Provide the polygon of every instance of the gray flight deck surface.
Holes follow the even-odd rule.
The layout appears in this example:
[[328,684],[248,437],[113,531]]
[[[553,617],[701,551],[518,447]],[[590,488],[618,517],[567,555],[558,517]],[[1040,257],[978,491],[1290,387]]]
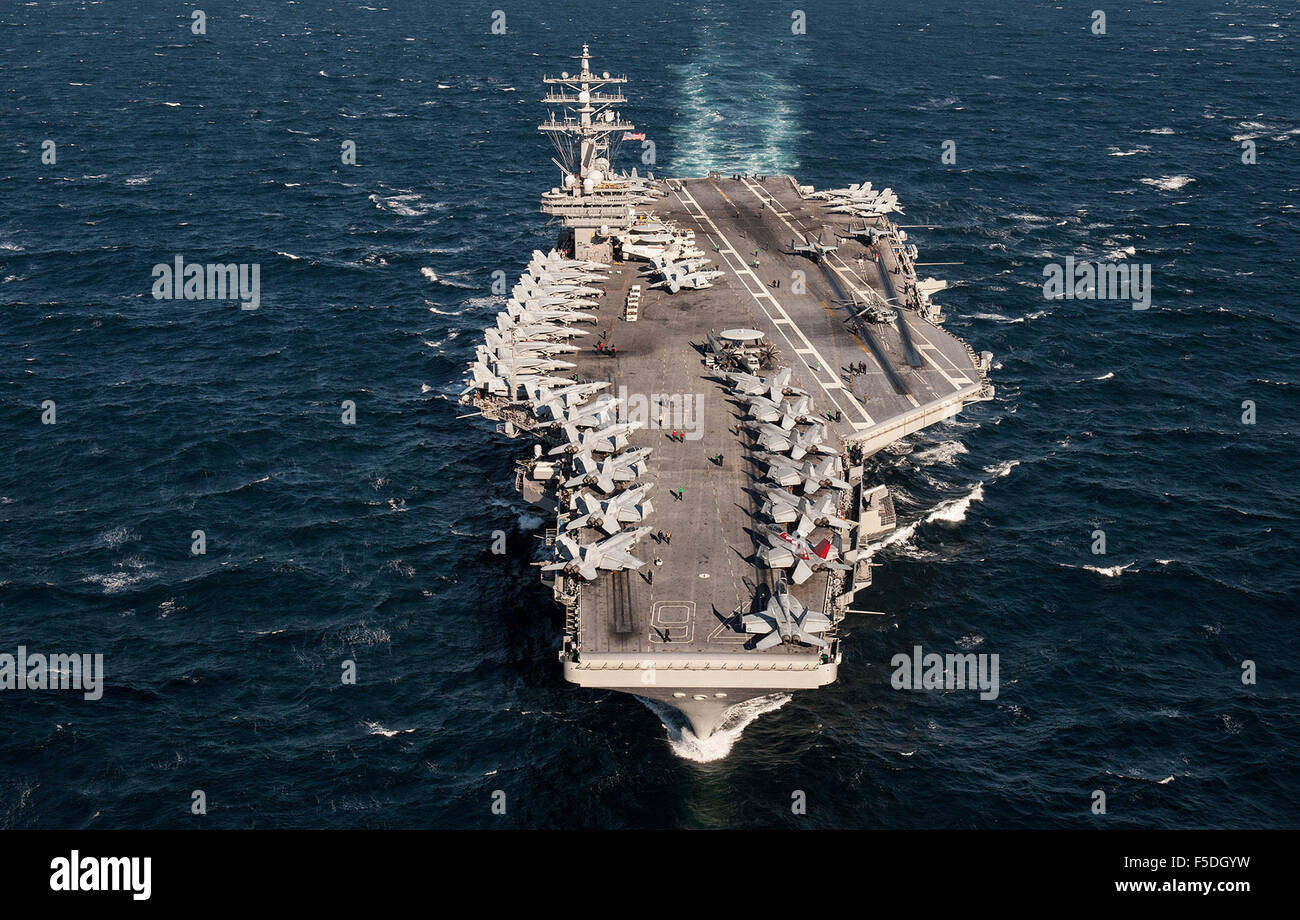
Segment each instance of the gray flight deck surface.
[[[833,240],[833,231],[847,228],[848,218],[825,213],[820,201],[802,199],[790,177],[669,180],[669,194],[647,210],[695,231],[697,246],[725,273],[711,289],[670,292],[649,286],[644,261],[614,264],[605,287],[593,333],[574,340],[584,351],[570,357],[580,378],[613,381],[609,393],[649,399],[654,394],[691,395],[699,402],[685,443],[671,439],[651,410],[648,428],[630,435],[632,447],[654,447],[643,482],[653,483],[651,531],[629,551],[648,563],[640,571],[607,573],[581,588],[576,614],[583,654],[737,653],[755,656],[818,657],[821,648],[780,645],[765,651],[743,650],[751,637],[737,631],[736,614],[755,610],[759,585],[771,586],[780,574],[756,563],[757,534],[766,526],[759,512],[754,441],[748,429],[735,433],[744,411],[703,360],[708,332],[741,327],[760,329],[780,350],[779,363],[793,368],[795,385],[811,392],[817,412],[839,409],[842,420],[828,423],[831,434],[874,450],[898,436],[946,416],[977,395],[983,383],[966,345],[910,310],[902,310],[922,366],[911,367],[897,323],[861,326],[863,339],[847,325],[851,310],[836,301],[854,290],[861,301],[884,301],[876,248],[887,270],[896,266],[887,243],[868,248],[852,240]],[[822,264],[784,253],[792,240],[824,231],[826,243],[839,242]],[[828,575],[821,571],[791,592],[813,610],[827,610]],[[643,288],[638,322],[622,320],[627,291],[633,283]],[[617,354],[598,353],[592,346],[603,336]],[[795,294],[794,272],[804,272],[804,292]],[[656,543],[653,533],[671,532],[671,543]],[[848,367],[864,362],[868,372],[852,376]],[[905,415],[918,423],[893,433]],[[721,467],[709,459],[722,453]]]

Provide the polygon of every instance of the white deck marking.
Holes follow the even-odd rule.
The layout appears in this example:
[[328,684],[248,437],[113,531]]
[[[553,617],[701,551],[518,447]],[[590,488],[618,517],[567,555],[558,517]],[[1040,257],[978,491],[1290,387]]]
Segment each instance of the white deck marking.
[[[868,291],[874,294],[874,290],[843,258],[829,252],[825,258],[826,265],[837,274],[853,292],[865,297]],[[759,201],[768,205],[770,210],[794,233],[807,236],[807,230],[799,229],[785,217],[791,212],[787,211],[783,214],[776,206],[779,202],[759,184],[743,176],[742,183]],[[938,362],[918,348],[918,353],[956,390],[960,390],[963,384],[970,385],[972,381],[963,377],[954,378],[945,371]],[[963,370],[940,349],[936,347],[922,331],[914,327],[910,327],[913,334],[918,337],[955,371],[962,375]],[[832,260],[839,262],[839,266],[832,264]],[[914,405],[919,405],[908,395]],[[853,284],[854,278],[859,284]]]
[[[842,387],[838,388],[840,395],[864,418],[863,422],[853,421],[850,414],[831,393],[832,388],[822,380],[806,358],[815,354],[817,367],[829,371],[829,365],[765,285],[739,255],[735,247],[682,183],[674,192],[688,212],[695,211],[692,217],[708,224],[716,238],[727,245],[719,253],[728,256],[733,256],[739,264],[734,266],[729,257],[726,263],[756,303],[785,339],[793,352],[798,356],[808,371],[808,376],[821,387],[828,403],[845,414],[854,430],[859,430],[873,426],[876,422],[856,398]],[[804,347],[799,349],[781,325],[790,325],[794,335]],[[758,290],[750,288],[749,280],[753,281]]]

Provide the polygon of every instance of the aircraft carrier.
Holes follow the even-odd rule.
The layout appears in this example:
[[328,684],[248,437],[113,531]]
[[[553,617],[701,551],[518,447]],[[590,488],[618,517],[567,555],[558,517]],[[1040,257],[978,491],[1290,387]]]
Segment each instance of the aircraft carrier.
[[856,593],[871,584],[870,545],[895,527],[888,489],[864,479],[864,458],[993,394],[987,375],[992,359],[941,328],[941,309],[930,299],[945,283],[917,277],[916,250],[892,216],[901,213],[895,193],[866,183],[818,192],[788,176],[735,174],[666,179],[614,168],[621,143],[645,140],[619,112],[626,77],[594,72],[586,45],[573,71],[545,78],[547,115],[539,129],[554,141],[561,183],[542,195],[541,210],[561,225],[556,249],[535,254],[477,352],[461,401],[506,435],[533,441],[518,463],[516,489],[554,518],[538,568],[565,614],[560,658],[566,679],[582,687],[622,691],[676,706],[701,738],[725,725],[729,708],[758,696],[821,687],[835,680],[841,657],[840,629]]

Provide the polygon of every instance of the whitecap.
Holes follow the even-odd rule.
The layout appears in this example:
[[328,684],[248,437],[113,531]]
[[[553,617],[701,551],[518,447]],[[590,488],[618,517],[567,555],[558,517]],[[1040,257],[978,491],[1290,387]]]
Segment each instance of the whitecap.
[[391,730],[387,729],[378,722],[368,721],[363,721],[363,725],[367,728],[368,734],[386,737],[393,737],[397,735],[415,732],[414,728],[399,730]]
[[1003,478],[1009,474],[1013,468],[1019,465],[1020,460],[1008,460],[998,464],[990,466],[984,468],[985,472],[990,473],[995,478]]
[[1135,563],[1128,563],[1128,564],[1105,567],[1101,567],[1085,565],[1082,568],[1106,577],[1119,577],[1123,572],[1132,567]]
[[1189,176],[1181,175],[1175,176],[1166,176],[1158,179],[1144,178],[1140,179],[1141,183],[1167,191],[1176,191],[1197,180]]

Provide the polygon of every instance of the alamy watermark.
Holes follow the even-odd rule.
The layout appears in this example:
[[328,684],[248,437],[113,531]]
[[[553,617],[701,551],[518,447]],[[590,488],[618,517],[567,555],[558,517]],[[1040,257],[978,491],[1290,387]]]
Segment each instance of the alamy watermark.
[[61,892],[130,892],[134,900],[148,900],[151,895],[151,857],[107,857],[81,856],[80,851],[73,849],[68,857],[56,857],[51,862],[50,889]]
[[1151,264],[1101,263],[1075,260],[1074,256],[1067,256],[1064,263],[1049,263],[1043,267],[1043,291],[1045,299],[1131,300],[1133,310],[1147,310],[1151,304]]
[[953,654],[923,653],[922,646],[916,645],[911,655],[900,653],[893,656],[890,663],[895,670],[891,678],[892,688],[906,690],[945,690],[978,689],[982,700],[995,700],[999,694],[999,658],[998,654],[976,653]]
[[152,292],[154,298],[160,300],[240,300],[242,310],[257,310],[260,305],[260,263],[185,263],[182,255],[177,253],[172,264],[160,263],[154,265],[152,271],[154,281]]
[[704,400],[704,394],[630,393],[625,386],[620,386],[617,394],[620,404],[619,421],[632,423],[639,428],[664,430],[681,433],[684,440],[697,441],[703,438],[703,422],[701,410]]
[[26,646],[19,646],[16,654],[0,653],[0,690],[82,690],[85,700],[100,700],[103,692],[103,654],[28,654]]

